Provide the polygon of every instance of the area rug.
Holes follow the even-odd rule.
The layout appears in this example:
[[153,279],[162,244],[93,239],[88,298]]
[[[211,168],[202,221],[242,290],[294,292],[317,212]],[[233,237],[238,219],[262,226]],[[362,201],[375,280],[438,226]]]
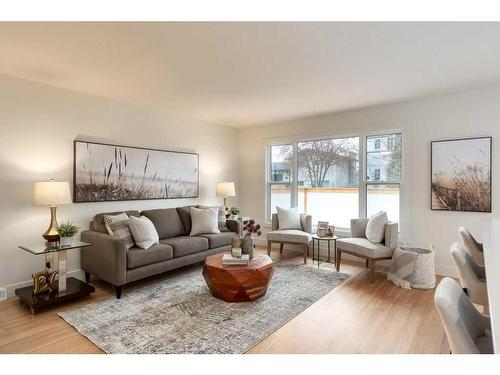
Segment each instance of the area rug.
[[333,268],[325,267],[319,269],[311,265],[275,264],[275,271],[266,295],[254,302],[242,303],[227,303],[211,296],[199,268],[152,285],[124,293],[121,299],[110,299],[94,303],[59,315],[106,353],[165,353],[219,353],[228,354],[243,353],[265,338],[348,278],[348,274],[335,272]]

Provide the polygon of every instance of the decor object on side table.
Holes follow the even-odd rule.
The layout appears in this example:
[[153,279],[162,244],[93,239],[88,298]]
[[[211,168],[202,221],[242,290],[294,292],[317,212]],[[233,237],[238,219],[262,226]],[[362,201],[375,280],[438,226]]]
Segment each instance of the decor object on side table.
[[47,271],[48,270],[45,270],[32,274],[33,282],[33,295],[39,294],[49,290],[49,280],[48,282],[49,275]]
[[50,206],[51,216],[50,226],[42,236],[49,242],[52,243],[59,241],[60,237],[58,233],[58,227],[56,215],[57,206],[60,205],[70,204],[72,203],[69,185],[70,184],[66,181],[61,182],[52,180],[48,181],[42,181],[34,183],[32,200],[34,205]]
[[62,246],[66,246],[70,245],[72,241],[74,236],[78,231],[79,227],[75,225],[76,224],[68,222],[60,225],[58,229],[58,231],[60,238],[60,245]]
[[317,236],[322,237],[327,235],[328,225],[330,223],[323,221],[318,221],[317,228]]
[[74,141],[74,202],[91,202],[183,198],[197,198],[199,194],[199,155],[194,153],[180,152],[96,143],[92,142]]
[[[30,310],[32,314],[37,313],[41,308],[69,300],[88,296],[96,290],[93,286],[74,277],[67,278],[66,269],[67,250],[89,247],[93,244],[75,240],[68,246],[50,243],[47,247],[46,243],[38,243],[25,246],[19,246],[19,248],[35,255],[45,255],[45,267],[48,268],[48,257],[57,252],[58,258],[58,271],[52,272],[49,277],[48,269],[40,273],[34,275],[44,274],[44,280],[40,279],[38,281],[48,284],[46,289],[44,285],[44,291],[34,294],[34,290],[31,286],[20,288],[15,290],[15,294],[19,297],[21,303],[25,304]],[[49,281],[53,284],[52,291],[48,290]],[[56,275],[58,276],[57,289],[54,284]],[[35,290],[37,285],[35,281]]]
[[436,210],[462,211],[473,212],[491,212],[491,175],[492,137],[487,137],[435,141],[431,142],[431,167],[432,171],[431,196],[431,209]]
[[231,216],[230,215],[230,219],[237,220],[239,216],[240,212],[240,209],[238,207],[234,207],[234,206],[230,208],[229,212]]
[[224,254],[215,254],[206,258],[205,264],[203,270],[203,276],[212,295],[227,302],[246,302],[253,301],[265,295],[269,282],[273,276],[274,269],[272,260],[267,255],[259,255],[250,260],[248,265],[236,266],[223,266],[223,260]]
[[216,189],[216,196],[218,197],[222,197],[224,200],[224,208],[226,213],[226,217],[229,217],[228,207],[227,206],[227,198],[236,196],[234,182],[222,182],[217,184]]
[[255,224],[255,220],[251,219],[251,220],[243,222],[244,226],[243,227],[243,233],[244,235],[242,241],[242,254],[249,254],[251,260],[253,257],[253,253],[255,245],[254,244],[254,240],[252,236],[254,233],[258,236],[262,235],[261,234],[261,225],[256,223]]

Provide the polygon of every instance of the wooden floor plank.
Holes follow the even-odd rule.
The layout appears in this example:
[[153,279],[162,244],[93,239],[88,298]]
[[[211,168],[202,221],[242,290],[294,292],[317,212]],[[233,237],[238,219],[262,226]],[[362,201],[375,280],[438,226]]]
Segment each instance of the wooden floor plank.
[[[433,301],[434,290],[407,290],[399,288],[386,280],[384,272],[377,272],[375,284],[368,283],[368,270],[362,263],[352,262],[342,262],[341,271],[351,274],[350,278],[248,351],[248,353],[450,353],[443,329]],[[14,298],[0,303],[0,353],[102,353],[102,351],[57,315],[57,313],[108,298],[114,298],[114,290],[106,283],[96,280],[91,280],[97,292],[86,300],[65,304],[40,313],[34,316]],[[129,290],[172,277],[191,269],[193,267],[135,283],[124,289],[124,294]],[[273,251],[272,258],[276,261],[285,260],[301,263],[304,258],[286,251],[282,255]],[[320,267],[334,267],[323,263]]]

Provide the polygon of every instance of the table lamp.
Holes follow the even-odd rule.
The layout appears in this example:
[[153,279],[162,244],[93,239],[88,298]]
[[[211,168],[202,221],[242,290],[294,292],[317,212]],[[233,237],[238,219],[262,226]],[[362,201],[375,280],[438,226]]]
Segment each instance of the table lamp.
[[232,197],[236,196],[234,182],[222,182],[217,184],[216,189],[216,196],[219,197],[223,197],[224,199],[224,205],[226,212],[227,210],[227,197]]
[[50,207],[51,217],[50,225],[46,232],[41,235],[49,242],[55,242],[59,241],[58,226],[56,216],[57,205],[72,204],[69,184],[66,180],[62,182],[51,180],[49,181],[40,181],[34,183],[33,192],[33,205],[41,205]]

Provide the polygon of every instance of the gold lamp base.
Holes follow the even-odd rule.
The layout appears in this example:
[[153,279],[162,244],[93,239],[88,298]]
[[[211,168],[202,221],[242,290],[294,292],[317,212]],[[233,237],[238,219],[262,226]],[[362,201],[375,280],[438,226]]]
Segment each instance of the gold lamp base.
[[53,243],[53,242],[57,242],[61,239],[58,233],[58,226],[56,218],[56,213],[57,207],[55,206],[50,206],[51,216],[50,226],[49,227],[46,232],[42,234],[43,238],[48,242]]

